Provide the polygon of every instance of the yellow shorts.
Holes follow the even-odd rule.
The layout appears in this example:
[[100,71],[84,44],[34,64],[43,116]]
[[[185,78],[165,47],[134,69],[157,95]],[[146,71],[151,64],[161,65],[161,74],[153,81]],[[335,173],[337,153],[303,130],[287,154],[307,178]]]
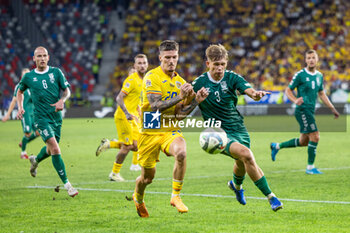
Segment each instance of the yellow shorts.
[[115,116],[114,120],[116,125],[118,136],[118,141],[126,145],[132,145],[134,140],[138,141],[140,133],[139,132],[139,126],[134,119],[129,121],[129,120],[121,118],[116,118]]
[[162,134],[151,135],[149,134],[141,134],[138,142],[138,146],[139,156],[138,161],[140,165],[146,168],[153,168],[156,166],[156,162],[159,162],[159,154],[161,149],[167,156],[170,156],[169,149],[171,144],[176,138],[181,137],[183,138],[181,131],[172,131]]

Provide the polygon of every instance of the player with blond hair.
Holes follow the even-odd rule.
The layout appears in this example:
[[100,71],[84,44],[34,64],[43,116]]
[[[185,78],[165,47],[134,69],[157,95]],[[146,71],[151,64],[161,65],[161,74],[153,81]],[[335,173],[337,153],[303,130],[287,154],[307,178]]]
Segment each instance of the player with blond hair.
[[282,208],[282,204],[271,190],[268,184],[263,172],[256,162],[253,153],[250,148],[250,137],[244,124],[243,118],[236,108],[237,102],[237,91],[242,94],[246,94],[254,100],[258,101],[264,96],[270,93],[263,91],[257,91],[240,75],[232,71],[226,69],[228,61],[228,53],[224,46],[220,45],[210,45],[206,50],[206,64],[209,70],[200,76],[192,82],[194,92],[204,87],[209,91],[209,95],[203,102],[199,104],[204,120],[214,119],[221,122],[221,127],[226,133],[228,138],[228,142],[226,147],[222,153],[234,159],[233,172],[233,179],[228,182],[229,188],[235,192],[237,201],[243,205],[247,204],[244,195],[244,191],[242,185],[245,178],[245,174],[247,173],[256,186],[267,198],[271,206],[272,210],[276,211]]

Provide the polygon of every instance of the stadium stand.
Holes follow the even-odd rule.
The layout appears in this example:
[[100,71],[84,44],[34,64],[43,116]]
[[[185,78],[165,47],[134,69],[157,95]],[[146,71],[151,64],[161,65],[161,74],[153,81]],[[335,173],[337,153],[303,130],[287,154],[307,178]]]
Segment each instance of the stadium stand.
[[[159,64],[157,47],[163,39],[174,39],[180,43],[180,56],[178,72],[189,81],[206,70],[203,60],[205,48],[211,43],[221,43],[229,50],[230,58],[229,68],[241,74],[258,89],[283,91],[294,73],[303,67],[303,53],[309,48],[317,49],[321,59],[319,70],[325,74],[325,83],[328,94],[339,89],[350,91],[350,56],[348,48],[350,44],[350,2],[345,0],[310,0],[306,1],[290,0],[271,0],[267,1],[253,0],[232,0],[224,1],[220,4],[214,0],[197,0],[185,1],[165,0],[161,1],[153,0],[148,1],[136,0],[127,1],[97,0],[81,0],[77,1],[57,0],[21,0],[46,40],[51,57],[56,59],[72,86],[73,95],[71,99],[71,105],[84,105],[101,78],[111,79],[106,87],[105,96],[116,96],[120,90],[123,80],[127,75],[127,70],[133,63],[132,58],[138,53],[146,53],[152,68]],[[33,67],[32,54],[34,47],[23,32],[22,27],[15,16],[9,0],[0,0],[0,106],[6,108],[14,87],[19,80],[18,75],[22,67]],[[98,77],[102,59],[102,49],[105,42],[110,43],[120,43],[120,49],[114,72],[108,77]],[[117,11],[121,20],[125,17],[125,30],[122,40],[115,41],[116,35],[107,30],[111,11]],[[122,4],[123,8],[117,8],[117,4]]]
[[[348,90],[350,73],[349,52],[346,48],[350,42],[349,28],[350,22],[349,2],[344,0],[331,1],[327,0],[299,1],[278,1],[238,0],[224,1],[220,4],[213,0],[197,0],[180,2],[171,0],[161,1],[150,0],[152,1],[132,0],[127,12],[126,23],[126,30],[124,34],[119,58],[111,82],[114,87],[114,92],[118,91],[123,79],[127,74],[127,69],[132,63],[132,57],[137,53],[142,52],[148,55],[150,64],[156,66],[158,62],[157,46],[163,39],[176,39],[180,44],[180,57],[178,71],[189,81],[206,70],[203,60],[205,48],[212,43],[222,43],[230,52],[230,63],[228,68],[232,69],[243,75],[259,89],[283,91],[295,72],[304,66],[303,55],[307,49],[312,48],[318,51],[321,59],[320,70],[325,73],[326,89],[342,87]],[[331,84],[338,83],[337,86]]]
[[[0,87],[1,99],[0,106],[7,106],[11,100],[13,91],[16,84],[19,80],[17,75],[20,71],[20,63],[27,63],[31,58],[28,52],[28,48],[30,47],[30,43],[27,39],[19,40],[16,38],[21,38],[21,32],[22,28],[18,23],[18,19],[14,17],[10,7],[9,6],[9,1],[0,0],[0,10],[1,14],[0,21],[0,58]],[[23,55],[28,53],[28,56]]]
[[[88,96],[92,92],[95,85],[98,80],[98,68],[100,64],[102,56],[102,46],[107,33],[108,17],[114,6],[113,1],[106,3],[103,1],[78,1],[74,2],[57,0],[44,1],[24,0],[22,2],[29,12],[46,40],[51,58],[58,59],[58,65],[66,75],[71,85],[72,95],[72,105],[84,105]],[[5,78],[1,80],[1,89],[3,102],[2,107],[6,107],[8,101],[12,96],[12,91],[15,85],[19,80],[18,75],[22,67],[28,67],[33,68],[34,64],[32,58],[34,47],[22,32],[18,20],[13,13],[11,8],[10,1],[6,0],[1,0],[1,38],[7,38],[0,40],[1,48],[6,48],[0,52],[0,76]]]
[[59,59],[59,62],[65,72],[70,82],[73,95],[72,98],[74,105],[82,105],[88,96],[92,92],[96,82],[98,82],[98,77],[92,73],[93,66],[100,66],[102,42],[107,32],[106,28],[108,23],[108,10],[104,11],[96,4],[92,1],[71,2],[67,1],[24,1],[29,9],[38,26],[39,26],[55,56]]

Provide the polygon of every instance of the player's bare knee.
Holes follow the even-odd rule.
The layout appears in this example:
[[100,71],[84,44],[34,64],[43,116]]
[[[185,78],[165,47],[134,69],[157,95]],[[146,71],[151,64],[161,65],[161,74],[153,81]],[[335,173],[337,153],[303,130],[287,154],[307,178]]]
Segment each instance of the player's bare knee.
[[147,184],[147,185],[152,183],[153,179],[153,177],[145,177],[142,179],[142,183]]
[[245,156],[243,159],[244,164],[247,165],[253,165],[255,163],[255,159],[254,159],[253,155],[247,155],[249,156]]
[[321,135],[317,134],[313,136],[312,141],[314,142],[318,142],[320,140],[320,136]]
[[53,146],[55,147],[52,147],[50,151],[51,153],[51,155],[61,154],[60,149],[58,146]]
[[178,162],[182,162],[186,160],[186,151],[182,150],[181,150],[177,152],[175,156],[175,157]]
[[308,145],[308,141],[304,140],[303,141],[299,141],[299,145],[302,146],[307,146]]
[[245,157],[243,158],[248,157],[251,155],[251,152],[248,148],[244,147],[240,149],[239,152],[240,157]]
[[243,148],[245,149],[241,149],[240,154],[241,159],[244,164],[249,164],[254,163],[255,160],[253,155],[251,151],[247,148]]

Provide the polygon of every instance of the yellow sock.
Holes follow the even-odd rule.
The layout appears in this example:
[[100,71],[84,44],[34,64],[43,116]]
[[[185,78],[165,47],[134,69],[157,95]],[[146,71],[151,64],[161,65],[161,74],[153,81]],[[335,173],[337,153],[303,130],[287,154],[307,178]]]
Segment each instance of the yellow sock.
[[138,152],[133,152],[132,164],[137,165],[138,163]]
[[179,195],[181,190],[182,190],[183,182],[184,181],[181,181],[173,179],[172,186],[172,194],[175,195]]
[[121,147],[121,143],[118,141],[110,141],[110,148],[115,148],[120,149]]
[[136,190],[134,193],[134,196],[136,200],[139,204],[143,203],[144,195],[145,194],[140,195],[142,194],[136,193]]
[[119,173],[121,168],[123,164],[119,164],[115,162],[114,163],[112,171],[115,173]]

